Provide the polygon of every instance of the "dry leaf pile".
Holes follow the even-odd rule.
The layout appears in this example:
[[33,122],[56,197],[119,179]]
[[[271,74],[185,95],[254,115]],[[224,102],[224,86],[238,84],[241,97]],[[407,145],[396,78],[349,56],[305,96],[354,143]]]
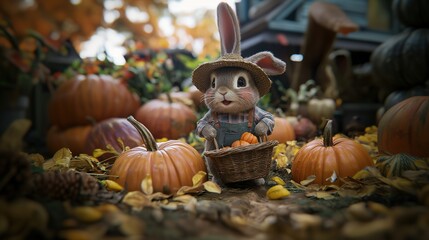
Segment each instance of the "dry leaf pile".
[[[111,163],[98,160],[99,149],[94,156],[82,154],[73,155],[68,148],[60,149],[51,159],[44,159],[40,154],[12,153],[2,153],[0,164],[0,238],[87,239],[131,238],[140,239],[205,239],[209,238],[232,239],[269,239],[274,238],[301,239],[422,239],[429,234],[429,165],[427,159],[419,159],[417,167],[402,172],[400,176],[383,176],[377,167],[367,167],[354,176],[339,179],[344,184],[321,186],[314,183],[315,176],[310,176],[302,182],[294,182],[291,177],[291,167],[295,156],[304,143],[292,141],[274,147],[272,168],[263,185],[242,186],[235,188],[221,188],[213,181],[204,181],[207,173],[200,171],[192,177],[192,186],[184,186],[172,195],[154,192],[150,174],[141,183],[141,191],[128,192],[113,180],[108,180]],[[376,127],[368,127],[364,135],[358,136],[354,139],[365,147],[376,162],[378,157]],[[334,173],[330,178],[338,179]]]

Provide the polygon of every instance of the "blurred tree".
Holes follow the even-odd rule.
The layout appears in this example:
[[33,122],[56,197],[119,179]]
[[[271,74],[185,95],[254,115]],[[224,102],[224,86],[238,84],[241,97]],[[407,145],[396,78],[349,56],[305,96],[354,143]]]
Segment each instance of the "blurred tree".
[[[198,41],[202,46],[201,55],[217,56],[219,45],[216,36],[217,30],[213,14],[208,13],[201,15],[195,20],[196,26],[191,27],[176,23],[177,17],[168,11],[168,0],[1,0],[0,5],[0,21],[8,23],[18,37],[27,35],[29,29],[35,31],[46,38],[62,42],[66,39],[70,40],[79,52],[81,44],[95,34],[98,28],[110,28],[122,33],[127,34],[134,44],[132,48],[151,48],[155,49],[176,47],[179,45],[193,52],[193,41]],[[166,36],[159,24],[162,17],[172,18],[170,27],[174,29],[172,36]],[[189,35],[184,38],[183,33]]]

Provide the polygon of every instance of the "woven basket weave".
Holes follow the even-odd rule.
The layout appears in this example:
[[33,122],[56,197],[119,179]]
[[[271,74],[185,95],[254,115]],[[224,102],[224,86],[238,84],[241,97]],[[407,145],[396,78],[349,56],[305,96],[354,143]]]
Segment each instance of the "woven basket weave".
[[221,180],[225,183],[231,183],[262,178],[267,176],[269,172],[272,160],[273,149],[278,143],[278,141],[267,141],[259,143],[229,148],[224,148],[208,151],[203,154],[211,159],[214,170],[218,172]]

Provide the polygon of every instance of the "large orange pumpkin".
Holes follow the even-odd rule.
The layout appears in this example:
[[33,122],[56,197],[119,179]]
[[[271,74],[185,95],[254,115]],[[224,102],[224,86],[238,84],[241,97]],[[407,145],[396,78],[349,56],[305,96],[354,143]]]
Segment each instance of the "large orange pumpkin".
[[48,108],[49,117],[53,125],[57,125],[62,128],[78,125],[84,125],[88,123],[88,118],[91,118],[97,122],[112,117],[125,117],[135,112],[140,105],[137,95],[130,92],[126,85],[115,79],[106,75],[79,75],[74,78],[66,81],[60,85],[53,95]]
[[378,127],[378,144],[379,152],[386,154],[391,154],[406,153],[414,156],[429,157],[429,96],[414,96],[400,102],[389,109],[381,118]]
[[189,107],[181,103],[169,101],[163,101],[158,99],[154,99],[147,102],[136,111],[135,118],[149,129],[155,138],[159,139],[160,138],[177,139],[188,136],[189,133],[195,130],[197,119],[195,112]]
[[129,191],[141,190],[141,182],[147,175],[151,175],[154,192],[174,193],[183,186],[193,186],[192,177],[200,171],[206,171],[204,161],[198,151],[188,144],[179,140],[171,140],[164,142],[157,143],[148,129],[142,124],[132,117],[127,118],[138,130],[145,142],[145,147],[141,146],[133,148],[121,154],[116,160],[109,174],[120,178],[114,180],[123,186]]
[[285,118],[277,117],[274,118],[275,123],[274,128],[272,134],[268,136],[268,140],[276,140],[280,142],[278,143],[285,143],[289,141],[295,140],[295,134],[294,129],[290,122]]
[[[314,183],[325,185],[333,184],[340,185],[343,183],[337,178],[351,177],[359,171],[367,166],[372,166],[375,164],[365,148],[354,140],[344,137],[332,137],[332,120],[329,120],[324,130],[323,139],[315,139],[303,146],[296,155],[292,163],[291,173],[294,181],[299,182],[306,179],[312,175],[316,176]],[[331,179],[336,181],[332,182]],[[336,178],[331,176],[337,176]]]
[[48,131],[46,137],[46,143],[47,147],[51,154],[55,153],[58,150],[64,147],[69,148],[72,153],[76,155],[83,153],[91,154],[87,151],[86,144],[86,140],[89,133],[93,125],[85,125],[83,126],[77,126],[64,129],[61,129],[57,126],[51,126]]

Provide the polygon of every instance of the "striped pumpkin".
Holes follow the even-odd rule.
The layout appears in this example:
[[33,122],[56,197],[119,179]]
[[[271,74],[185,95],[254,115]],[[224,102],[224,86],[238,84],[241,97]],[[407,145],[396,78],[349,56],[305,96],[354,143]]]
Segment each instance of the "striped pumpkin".
[[427,160],[407,154],[401,153],[400,154],[390,155],[383,155],[378,158],[375,165],[382,175],[388,177],[400,177],[403,171],[412,170],[428,169]]

